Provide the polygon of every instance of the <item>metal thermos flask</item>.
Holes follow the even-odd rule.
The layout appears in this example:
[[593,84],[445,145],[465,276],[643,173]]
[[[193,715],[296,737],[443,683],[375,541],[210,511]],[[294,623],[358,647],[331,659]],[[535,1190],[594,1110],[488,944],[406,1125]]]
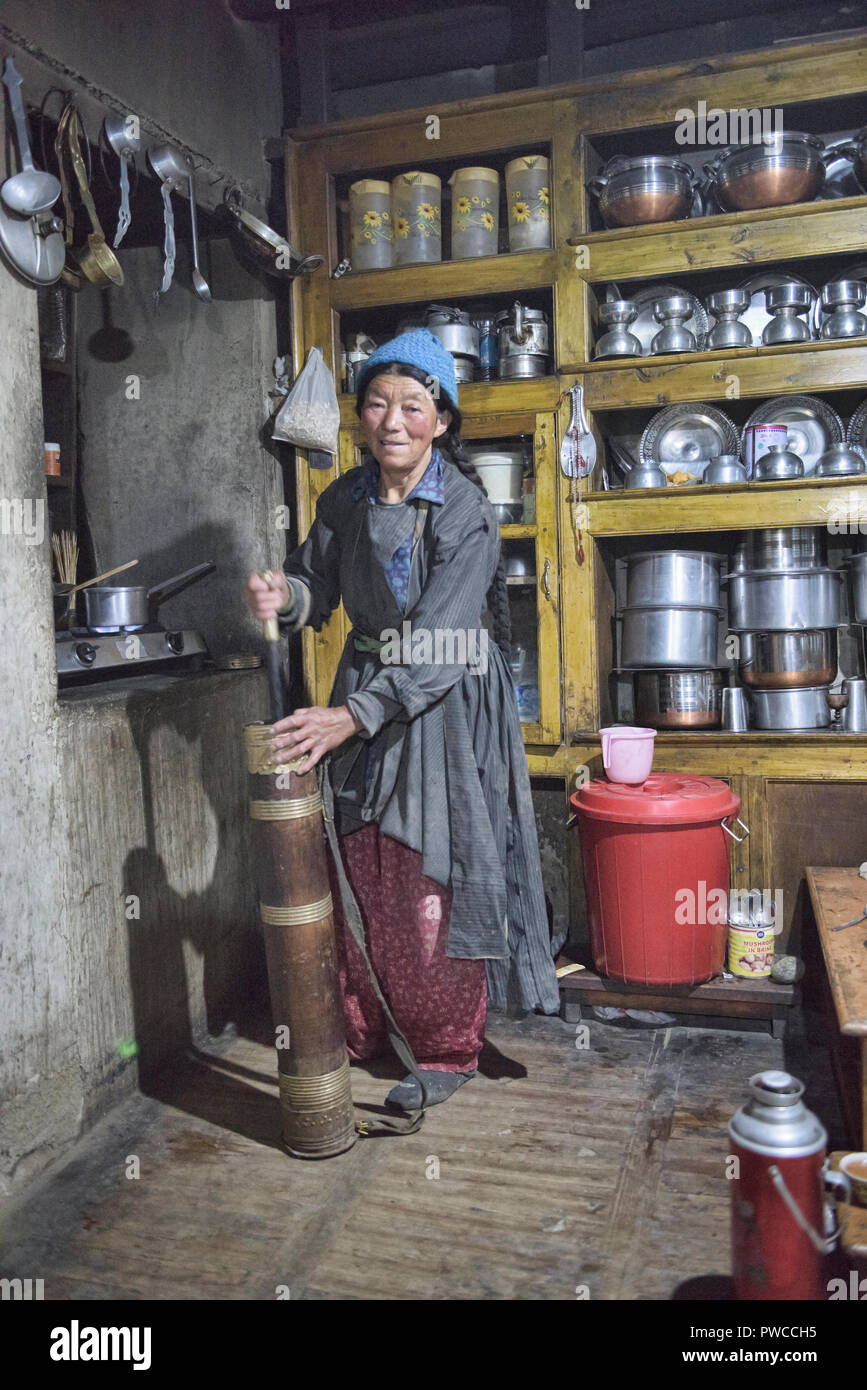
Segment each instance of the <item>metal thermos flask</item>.
[[839,1185],[844,1192],[848,1185],[844,1175],[825,1171],[827,1134],[817,1117],[802,1103],[804,1084],[784,1071],[765,1071],[749,1078],[750,1099],[733,1117],[728,1128],[737,1162],[732,1182],[732,1258],[736,1300],[826,1300],[825,1256],[835,1247],[837,1231],[826,1232],[825,1185]]

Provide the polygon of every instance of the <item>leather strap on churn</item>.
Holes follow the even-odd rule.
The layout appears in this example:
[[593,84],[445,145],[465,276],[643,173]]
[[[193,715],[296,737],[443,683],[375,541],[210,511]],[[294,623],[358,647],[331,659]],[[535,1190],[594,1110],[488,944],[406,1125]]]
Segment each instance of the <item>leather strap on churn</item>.
[[297,769],[304,757],[282,763],[271,747],[273,726],[259,723],[244,727],[249,783],[253,860],[258,880],[277,1053],[283,1139],[286,1149],[296,1157],[323,1158],[348,1150],[357,1139],[350,1085],[350,1067],[346,1048],[331,897],[323,835],[322,804],[316,769],[299,776]]

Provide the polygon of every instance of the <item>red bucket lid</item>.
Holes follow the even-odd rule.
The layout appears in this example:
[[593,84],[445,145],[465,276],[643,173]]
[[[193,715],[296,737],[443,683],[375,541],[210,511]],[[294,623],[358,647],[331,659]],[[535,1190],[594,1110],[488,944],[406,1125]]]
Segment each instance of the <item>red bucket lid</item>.
[[570,797],[574,810],[599,820],[641,824],[686,824],[722,819],[740,810],[740,800],[722,780],[707,776],[690,776],[683,774],[660,773],[652,775],[641,785],[622,784],[603,779],[593,779]]

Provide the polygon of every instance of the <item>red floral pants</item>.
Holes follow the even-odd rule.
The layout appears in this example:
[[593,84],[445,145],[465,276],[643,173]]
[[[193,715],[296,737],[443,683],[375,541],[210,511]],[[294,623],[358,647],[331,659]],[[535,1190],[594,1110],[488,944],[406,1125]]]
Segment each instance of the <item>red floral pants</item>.
[[[474,1069],[484,1040],[486,1009],[485,960],[450,958],[445,955],[452,893],[422,873],[422,855],[381,833],[374,822],[340,839],[342,858],[362,915],[368,951],[381,988],[421,1067],[435,1071],[464,1071]],[[329,865],[348,1052],[353,1061],[372,1058],[390,1050],[384,1019],[363,959],[345,923],[337,880],[329,853]]]

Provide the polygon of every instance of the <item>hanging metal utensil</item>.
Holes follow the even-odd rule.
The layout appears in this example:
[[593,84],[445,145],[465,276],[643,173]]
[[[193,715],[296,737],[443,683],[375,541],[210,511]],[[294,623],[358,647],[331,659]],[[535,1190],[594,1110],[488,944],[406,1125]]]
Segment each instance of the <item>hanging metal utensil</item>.
[[210,288],[199,267],[195,192],[192,172],[188,179],[191,218],[192,252],[193,258],[192,281],[195,292],[199,298],[205,301],[212,301],[212,294]]
[[20,172],[6,179],[0,188],[0,197],[11,212],[27,217],[48,211],[60,196],[61,188],[59,180],[52,174],[38,170],[33,165],[21,92],[22,80],[15,67],[12,58],[8,57],[4,66],[3,82],[7,89],[11,109],[15,125],[21,168]]
[[309,273],[323,264],[324,258],[319,255],[305,256],[266,224],[243,209],[240,203],[240,190],[235,186],[227,186],[220,209],[222,215],[229,223],[243,245],[252,255],[258,267],[277,278],[290,279]]
[[131,216],[129,196],[129,165],[134,162],[135,154],[141,150],[141,140],[138,133],[139,125],[138,118],[132,115],[125,117],[107,115],[104,122],[104,131],[106,139],[114,152],[118,155],[120,166],[120,193],[121,197],[117,227],[113,243],[115,249],[119,246],[131,223]]
[[[80,143],[82,128],[78,110],[69,104],[62,114],[55,145],[61,172],[61,183],[67,214],[67,269],[72,273],[64,278],[76,288],[82,288],[87,281],[100,288],[124,285],[123,269],[106,241],[90,190]],[[91,228],[85,245],[75,246],[73,214],[65,165],[66,158],[71,159],[82,202],[89,217]]]
[[161,192],[164,210],[164,256],[163,277],[159,293],[164,294],[168,291],[174,274],[176,247],[173,210],[171,204],[171,193],[180,189],[192,174],[192,167],[187,159],[176,149],[167,144],[149,149],[147,157],[151,168],[161,182]]

